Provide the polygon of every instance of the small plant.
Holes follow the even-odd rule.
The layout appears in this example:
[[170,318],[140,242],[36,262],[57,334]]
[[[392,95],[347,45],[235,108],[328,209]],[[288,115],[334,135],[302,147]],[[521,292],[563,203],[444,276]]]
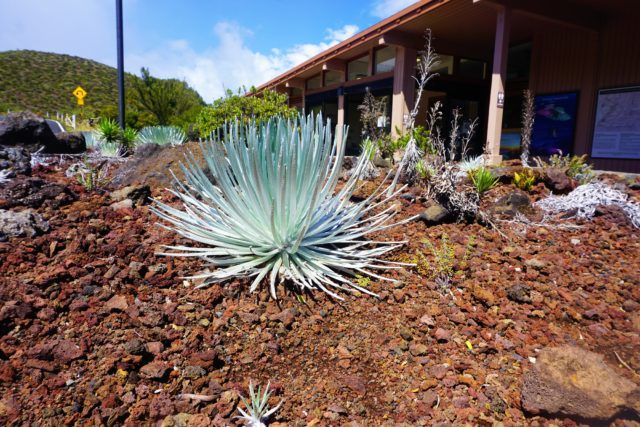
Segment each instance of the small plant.
[[595,177],[593,170],[591,165],[587,163],[587,154],[580,156],[565,156],[567,167],[567,174],[572,178],[577,180],[581,184],[585,184],[592,181]]
[[469,176],[469,174],[480,168],[484,167],[484,160],[483,156],[478,156],[476,157],[471,157],[459,162],[457,166],[459,170],[458,176],[460,177]]
[[549,162],[547,163],[539,157],[534,158],[537,166],[544,169],[550,167],[554,168],[565,169],[568,176],[576,180],[581,184],[585,184],[591,182],[595,178],[595,174],[591,165],[587,163],[587,155],[578,156],[576,155],[564,155],[560,150],[560,152],[549,157]]
[[282,401],[276,406],[269,409],[268,402],[271,392],[269,391],[270,383],[268,383],[263,393],[260,385],[257,390],[255,390],[251,381],[250,380],[249,389],[249,401],[242,396],[240,397],[246,409],[244,410],[238,406],[237,408],[241,415],[236,417],[244,421],[246,426],[253,427],[266,427],[266,423],[269,417],[273,414],[280,408]]
[[108,174],[105,161],[96,166],[92,165],[86,159],[73,165],[68,170],[68,174],[75,176],[76,180],[88,191],[92,191],[96,189],[104,187],[108,182],[107,174]]
[[499,180],[498,178],[494,176],[490,169],[484,167],[480,167],[480,168],[473,170],[468,174],[478,194],[481,195],[488,191],[496,186]]
[[395,139],[389,134],[385,132],[376,142],[378,151],[383,159],[389,159],[393,161],[393,157],[396,152],[400,149],[405,148],[400,139]]
[[47,162],[47,159],[43,152],[45,148],[43,145],[41,148],[31,154],[30,164],[32,168],[36,168],[38,166],[49,166],[50,162]]
[[529,192],[533,187],[534,183],[535,185],[536,178],[535,174],[532,169],[528,168],[524,168],[521,173],[517,172],[514,173],[514,184],[518,189]]
[[0,171],[0,184],[9,182],[10,181],[10,177],[12,173],[12,170],[10,169],[5,169]]
[[107,142],[103,142],[98,146],[100,156],[110,158],[121,158],[125,155],[126,149],[122,147],[120,143],[115,142],[111,143]]
[[119,124],[115,120],[111,119],[102,119],[99,123],[96,131],[97,135],[101,142],[112,143],[120,143],[121,130]]
[[135,129],[131,128],[125,128],[125,129],[121,131],[120,138],[121,143],[124,147],[128,148],[132,148],[133,147],[138,135],[138,133]]
[[85,131],[81,133],[84,135],[86,148],[89,149],[98,149],[98,147],[101,142],[100,138],[97,132],[95,131]]
[[455,248],[450,242],[449,237],[446,233],[443,233],[439,245],[434,244],[428,240],[422,240],[433,257],[433,262],[429,263],[424,254],[418,251],[418,260],[417,264],[421,273],[430,272],[429,277],[433,279],[442,288],[448,288],[455,275],[460,273],[466,268],[466,264],[476,244],[475,236],[470,236],[467,242],[464,254],[460,259],[457,259]]
[[[436,154],[435,148],[432,144],[429,132],[425,127],[421,125],[417,125],[413,130],[413,135],[415,142],[417,146],[423,153],[428,154]],[[405,148],[411,138],[411,132],[406,132],[396,139],[396,144],[397,148]],[[396,127],[396,132],[400,135],[400,129]]]
[[369,287],[371,283],[371,278],[369,277],[358,275],[355,276],[356,282],[357,284],[362,287]]
[[143,128],[138,134],[136,142],[138,144],[144,144],[151,143],[159,145],[168,145],[175,146],[183,144],[187,139],[186,135],[180,128],[172,126],[152,126]]
[[375,178],[379,175],[379,171],[375,166],[373,162],[377,152],[377,147],[371,139],[366,138],[361,145],[361,152],[360,156],[364,158],[365,166],[360,172],[360,176],[357,178],[364,180],[369,180]]
[[422,159],[416,166],[416,171],[418,175],[421,180],[426,181],[430,180],[435,174],[436,172],[434,168]]

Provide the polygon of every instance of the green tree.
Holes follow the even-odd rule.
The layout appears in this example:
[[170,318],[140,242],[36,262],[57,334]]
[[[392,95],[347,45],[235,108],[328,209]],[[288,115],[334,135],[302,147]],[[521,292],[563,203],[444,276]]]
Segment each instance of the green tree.
[[223,127],[226,122],[230,122],[236,120],[246,123],[253,118],[259,122],[263,121],[274,116],[294,117],[297,113],[297,109],[288,107],[287,95],[275,92],[276,91],[266,90],[259,94],[254,94],[255,89],[253,87],[250,94],[246,95],[240,90],[235,93],[228,89],[225,96],[216,100],[210,105],[203,108],[200,112],[196,120],[196,127],[200,134],[205,136]]
[[184,126],[189,118],[195,118],[199,110],[204,104],[204,102],[198,93],[190,87],[186,82],[175,79],[160,79],[150,75],[149,69],[143,67],[141,70],[141,78],[134,81],[133,87],[135,97],[140,109],[148,112],[154,115],[159,125],[179,125]]

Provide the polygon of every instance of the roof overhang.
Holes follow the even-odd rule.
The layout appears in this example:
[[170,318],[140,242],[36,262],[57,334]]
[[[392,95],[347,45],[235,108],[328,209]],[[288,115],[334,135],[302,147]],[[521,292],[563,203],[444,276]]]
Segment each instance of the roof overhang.
[[358,47],[372,43],[377,44],[379,36],[419,16],[427,13],[442,5],[447,3],[452,0],[422,0],[413,4],[391,16],[364,30],[330,48],[263,84],[257,87],[257,92],[267,89],[271,89],[280,86],[285,86],[289,80],[297,77],[302,73],[312,68],[319,66],[323,69],[330,69],[334,68],[336,63],[334,60],[341,61],[337,57],[347,51],[357,51]]

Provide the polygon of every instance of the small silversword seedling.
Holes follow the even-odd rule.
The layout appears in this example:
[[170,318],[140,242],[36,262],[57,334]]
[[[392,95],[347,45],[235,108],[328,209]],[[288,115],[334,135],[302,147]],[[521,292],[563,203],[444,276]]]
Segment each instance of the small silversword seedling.
[[177,181],[177,188],[171,192],[182,201],[183,210],[158,201],[152,209],[161,218],[170,224],[165,227],[199,243],[199,247],[187,246],[170,246],[165,255],[201,258],[216,269],[193,277],[204,279],[203,286],[241,276],[254,278],[249,291],[255,291],[263,280],[268,281],[271,296],[276,299],[276,284],[288,281],[303,290],[319,289],[341,300],[333,290],[355,290],[375,295],[352,280],[358,274],[395,282],[373,271],[402,268],[398,263],[380,259],[382,255],[400,246],[405,242],[368,241],[364,236],[413,220],[409,218],[394,224],[389,222],[396,214],[394,207],[385,205],[403,188],[385,197],[383,184],[365,200],[356,203],[350,200],[362,171],[370,160],[362,155],[354,171],[339,191],[335,191],[343,163],[346,135],[339,142],[332,139],[330,125],[325,126],[321,117],[307,116],[297,120],[273,119],[259,126],[254,123],[244,127],[237,123],[227,127],[221,140],[201,143],[203,154],[214,181],[210,180],[191,153],[182,167],[187,183]]
[[10,177],[12,173],[12,170],[10,169],[5,169],[0,171],[0,183],[6,183],[10,181]]
[[246,409],[246,411],[239,407],[237,408],[241,415],[236,417],[245,422],[248,427],[265,427],[267,419],[279,409],[282,403],[282,401],[276,406],[272,408],[268,408],[268,402],[271,392],[269,391],[270,383],[268,383],[263,393],[260,385],[257,390],[255,390],[251,381],[250,380],[249,389],[249,401],[242,396],[240,397]]

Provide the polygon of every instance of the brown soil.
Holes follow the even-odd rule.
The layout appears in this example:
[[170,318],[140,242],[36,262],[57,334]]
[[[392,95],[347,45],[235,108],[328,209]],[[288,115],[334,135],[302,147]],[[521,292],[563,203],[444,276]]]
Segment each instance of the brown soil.
[[[154,425],[177,413],[200,414],[190,419],[193,425],[233,425],[238,392],[246,395],[249,382],[273,385],[272,405],[284,401],[274,421],[293,426],[364,425],[518,425],[575,424],[569,420],[549,420],[522,413],[520,399],[522,379],[538,349],[570,342],[601,354],[627,378],[640,384],[640,355],[640,235],[617,210],[605,210],[591,222],[580,222],[578,230],[538,227],[522,228],[500,222],[502,234],[477,224],[448,224],[430,227],[417,220],[377,238],[408,240],[408,245],[391,256],[398,260],[420,260],[418,267],[391,274],[401,282],[391,286],[375,280],[366,285],[381,296],[347,295],[342,303],[317,294],[300,297],[284,289],[278,302],[269,300],[266,289],[250,295],[244,280],[195,290],[195,282],[181,278],[202,270],[200,261],[154,256],[160,245],[185,241],[155,225],[156,219],[146,206],[114,211],[107,195],[86,192],[54,169],[35,173],[41,178],[66,184],[78,195],[78,200],[58,208],[45,204],[36,210],[50,222],[53,231],[35,238],[14,238],[0,245],[0,422],[11,425]],[[449,290],[440,289],[432,277],[433,256],[423,239],[438,245],[446,233],[456,252],[455,275]],[[425,207],[399,198],[399,219],[418,213]],[[504,185],[485,195],[486,204],[512,188]],[[188,393],[206,396],[204,401],[183,398]],[[629,370],[619,363],[614,352],[629,365]],[[159,188],[153,194],[167,198]]]

